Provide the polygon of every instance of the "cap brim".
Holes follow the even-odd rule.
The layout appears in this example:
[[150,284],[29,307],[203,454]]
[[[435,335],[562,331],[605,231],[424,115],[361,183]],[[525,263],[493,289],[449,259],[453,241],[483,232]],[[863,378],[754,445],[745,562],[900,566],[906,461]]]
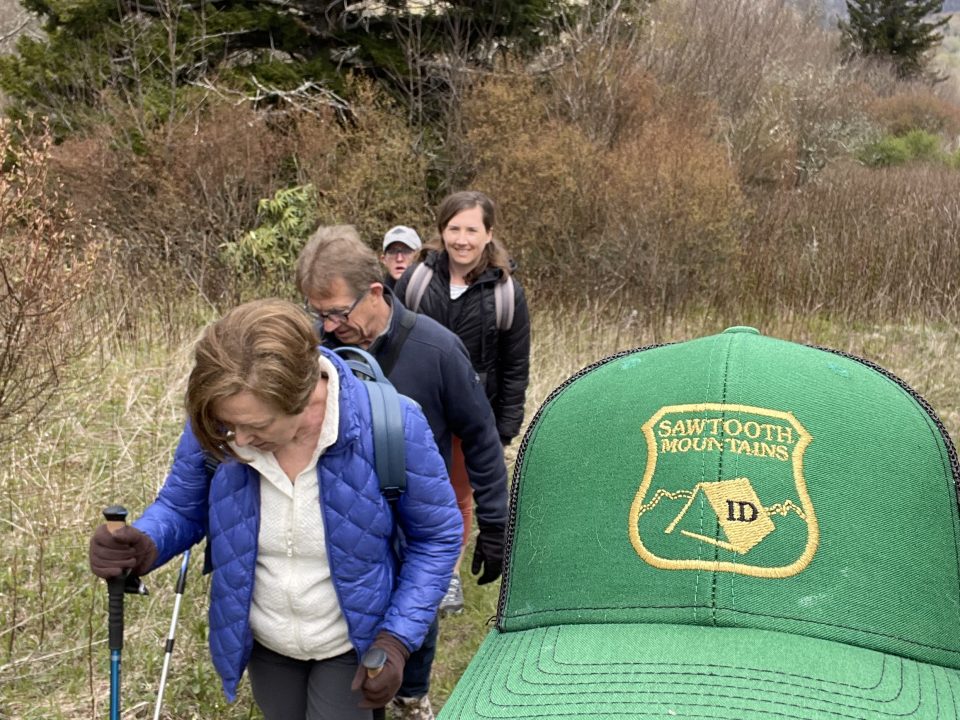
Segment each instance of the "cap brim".
[[816,720],[824,718],[957,718],[960,699],[960,671],[820,639],[763,630],[679,625],[649,625],[595,624],[557,626],[504,633],[494,630],[487,637],[440,714],[442,720],[474,718],[591,718],[598,720],[633,718],[789,719]]

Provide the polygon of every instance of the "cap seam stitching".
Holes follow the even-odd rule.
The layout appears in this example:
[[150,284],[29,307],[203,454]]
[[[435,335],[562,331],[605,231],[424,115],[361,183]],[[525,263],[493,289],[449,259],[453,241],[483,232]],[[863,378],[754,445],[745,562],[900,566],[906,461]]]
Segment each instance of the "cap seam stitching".
[[[726,346],[726,357],[724,362],[720,396],[721,405],[726,407],[727,403],[728,382],[730,373],[730,364],[733,352],[733,344],[736,337],[729,337]],[[715,569],[711,571],[711,622],[712,626],[718,626],[718,597],[719,571]],[[722,442],[717,467],[717,482],[721,481],[723,476],[724,448]],[[719,563],[720,547],[718,543],[713,547],[714,564]],[[721,528],[717,523],[714,532],[715,540],[719,540]],[[720,412],[723,420],[726,416],[726,409]],[[703,516],[703,505],[701,501],[701,519]]]

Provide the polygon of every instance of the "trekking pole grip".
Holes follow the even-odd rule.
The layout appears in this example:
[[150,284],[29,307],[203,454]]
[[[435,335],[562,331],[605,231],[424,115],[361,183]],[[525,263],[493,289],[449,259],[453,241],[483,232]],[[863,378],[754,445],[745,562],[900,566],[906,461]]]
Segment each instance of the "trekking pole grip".
[[373,678],[380,674],[386,664],[387,658],[387,654],[381,647],[373,646],[366,651],[361,660],[361,664],[365,669],[368,678]]
[[[123,646],[124,622],[124,590],[126,578],[126,572],[107,580],[108,590],[108,614],[109,648],[113,650],[121,650]],[[126,525],[127,510],[123,506],[113,505],[103,510],[108,530],[113,533]]]

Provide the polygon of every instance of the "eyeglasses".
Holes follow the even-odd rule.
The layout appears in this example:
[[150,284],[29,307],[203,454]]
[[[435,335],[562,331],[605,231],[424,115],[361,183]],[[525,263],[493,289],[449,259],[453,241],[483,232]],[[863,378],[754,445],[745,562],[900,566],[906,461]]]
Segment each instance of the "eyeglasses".
[[325,311],[320,311],[313,307],[308,300],[304,300],[304,308],[314,321],[321,325],[329,321],[339,325],[347,322],[350,315],[360,302],[364,298],[368,291],[364,291],[347,309],[342,308]]
[[398,256],[402,256],[406,257],[411,255],[415,252],[413,249],[406,246],[402,246],[398,248],[388,249],[384,251],[384,255],[388,257],[392,256],[396,257]]

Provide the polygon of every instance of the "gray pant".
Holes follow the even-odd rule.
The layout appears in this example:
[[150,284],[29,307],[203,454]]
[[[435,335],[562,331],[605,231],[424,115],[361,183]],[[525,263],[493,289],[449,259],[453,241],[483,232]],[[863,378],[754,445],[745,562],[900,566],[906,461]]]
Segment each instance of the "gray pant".
[[373,710],[358,708],[363,694],[351,690],[350,686],[357,668],[356,654],[352,651],[336,657],[315,661],[296,660],[276,653],[255,642],[248,666],[253,695],[266,720],[372,720]]

